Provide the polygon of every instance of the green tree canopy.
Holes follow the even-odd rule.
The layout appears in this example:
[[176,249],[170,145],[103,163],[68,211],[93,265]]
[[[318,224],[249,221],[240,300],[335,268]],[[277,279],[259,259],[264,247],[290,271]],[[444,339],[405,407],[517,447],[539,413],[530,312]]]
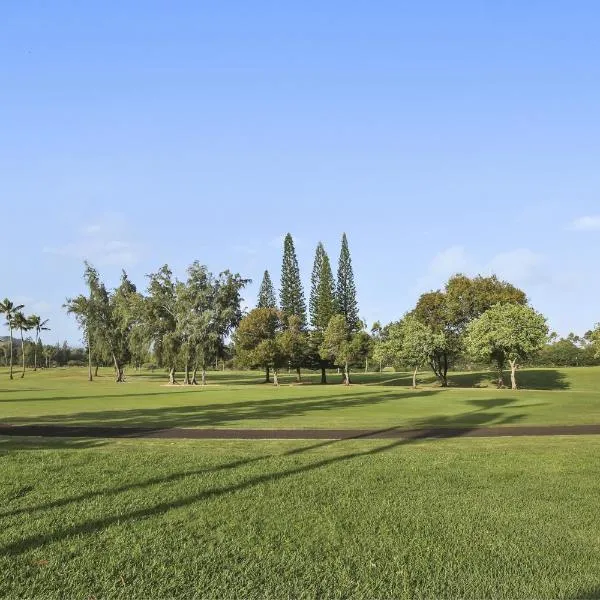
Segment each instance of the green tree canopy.
[[467,331],[466,342],[467,350],[474,358],[496,364],[499,376],[498,383],[499,387],[503,385],[503,371],[506,361],[510,363],[512,388],[516,389],[516,370],[520,362],[530,357],[542,347],[547,340],[548,330],[545,317],[530,307],[517,304],[497,304],[485,312],[478,318],[469,324]]
[[306,304],[293,240],[291,234],[287,233],[284,242],[284,249],[281,276],[280,299],[280,307],[285,327],[287,323],[287,319],[291,316],[295,316],[299,318],[302,329],[306,327],[307,320],[306,309]]
[[351,332],[359,331],[361,323],[359,317],[359,313],[351,258],[346,233],[342,234],[341,248],[338,265],[336,293],[336,302],[337,308],[336,312],[343,315],[348,329]]
[[265,269],[259,291],[257,304],[257,308],[270,308],[277,309],[277,303],[274,289],[269,272]]

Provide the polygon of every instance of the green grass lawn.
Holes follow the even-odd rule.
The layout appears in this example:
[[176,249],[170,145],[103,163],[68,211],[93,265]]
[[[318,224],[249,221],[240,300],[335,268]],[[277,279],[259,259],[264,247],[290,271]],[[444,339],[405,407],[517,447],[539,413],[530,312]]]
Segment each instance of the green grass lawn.
[[410,378],[405,374],[388,373],[355,376],[357,384],[347,387],[335,384],[324,386],[316,384],[316,375],[305,376],[305,385],[283,385],[278,388],[260,383],[261,373],[209,373],[209,384],[206,388],[191,386],[165,386],[165,373],[132,374],[124,384],[114,384],[108,368],[92,383],[87,382],[85,369],[59,369],[26,373],[26,378],[9,381],[5,372],[0,372],[0,422],[16,424],[33,423],[54,423],[88,425],[140,425],[162,427],[352,428],[373,428],[402,427],[574,424],[600,423],[600,368],[544,369],[524,370],[518,374],[527,389],[515,391],[485,387],[489,373],[453,374],[452,383],[484,386],[475,388],[452,387],[447,389],[426,385],[415,391],[406,385]]
[[570,437],[436,440],[428,441],[257,442],[239,441],[80,440],[0,439],[0,597],[146,598],[171,597],[337,597],[592,598],[600,595],[600,520],[597,513],[600,494],[600,437]]

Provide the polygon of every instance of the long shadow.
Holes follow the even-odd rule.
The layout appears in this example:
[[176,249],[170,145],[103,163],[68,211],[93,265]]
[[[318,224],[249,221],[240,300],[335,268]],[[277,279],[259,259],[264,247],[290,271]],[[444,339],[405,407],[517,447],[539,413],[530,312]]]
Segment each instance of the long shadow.
[[13,437],[4,436],[0,435],[0,457],[3,452],[20,451],[28,451],[50,449],[63,450],[68,449],[72,450],[93,448],[105,445],[109,443],[107,440],[98,438],[43,438],[30,437],[20,438],[17,440]]
[[[556,390],[565,390],[570,388],[570,383],[563,373],[555,369],[526,369],[522,370],[518,370],[516,376],[519,389]],[[495,388],[497,379],[496,374],[490,371],[478,371],[469,373],[450,373],[449,380],[451,386],[465,387],[486,387]],[[504,374],[505,385],[510,383],[509,378],[509,373]]]
[[[438,426],[441,420],[446,423],[447,435],[435,437],[456,437],[467,434],[472,428],[464,427],[457,429],[458,424],[463,424],[467,420],[463,414],[452,417],[444,416],[419,422],[422,432],[414,437],[399,439],[370,449],[318,460],[314,462],[285,470],[266,473],[248,478],[240,482],[210,489],[167,502],[161,502],[152,507],[135,510],[126,513],[92,520],[73,526],[63,528],[47,534],[34,535],[9,544],[0,549],[1,554],[17,555],[48,543],[56,542],[72,536],[95,533],[114,524],[164,514],[173,509],[189,506],[199,502],[212,500],[224,495],[246,490],[262,484],[275,482],[336,464],[367,456],[375,455],[431,437],[427,430],[434,429],[439,432]],[[484,408],[467,414],[476,413],[478,426],[492,422],[499,424],[506,422],[515,422],[526,415],[516,415],[504,417],[503,413],[485,413]],[[138,488],[151,486],[161,482],[155,479],[141,484],[132,484]],[[330,441],[316,445],[312,448],[335,443]],[[176,474],[167,477],[189,476],[189,475]],[[310,448],[302,448],[303,453]]]
[[575,596],[573,596],[573,600],[596,600],[600,599],[600,584],[596,587],[592,588],[582,591]]
[[335,396],[305,396],[298,398],[276,398],[187,406],[144,408],[124,410],[98,411],[29,417],[12,417],[3,419],[4,423],[13,424],[25,423],[48,424],[53,423],[82,425],[93,424],[138,425],[144,427],[163,429],[178,427],[207,427],[222,426],[239,420],[277,420],[283,418],[358,406],[379,404],[391,400],[402,401],[416,395],[423,397],[438,394],[439,390],[425,390],[400,394],[390,392],[376,392],[362,393],[354,396],[343,394]]

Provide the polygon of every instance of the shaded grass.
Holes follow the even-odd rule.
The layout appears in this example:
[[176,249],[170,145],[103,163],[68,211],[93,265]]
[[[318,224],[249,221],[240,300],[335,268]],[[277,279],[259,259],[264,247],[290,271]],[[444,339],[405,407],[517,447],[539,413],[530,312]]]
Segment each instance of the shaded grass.
[[597,518],[597,500],[600,489],[600,439],[594,437],[558,438],[460,439],[422,442],[396,441],[291,442],[105,441],[92,449],[69,440],[24,440],[0,439],[0,596],[128,597],[134,598],[186,596],[219,597],[523,597],[552,598],[585,597],[600,586],[600,523]]
[[[126,384],[114,384],[108,369],[93,383],[86,382],[84,369],[59,369],[28,374],[24,380],[0,382],[0,422],[16,424],[38,423],[127,426],[174,427],[345,428],[417,427],[425,421],[429,427],[517,424],[535,425],[600,423],[600,368],[564,369],[560,378],[571,386],[562,390],[510,390],[425,387],[415,391],[404,386],[375,384],[371,375],[367,383],[347,387],[336,385],[284,385],[278,388],[267,385],[247,385],[247,380],[257,381],[258,373],[211,373],[210,377],[227,383],[202,387],[187,386],[165,387],[153,377],[131,376]],[[391,379],[401,379],[403,374],[381,374]],[[539,378],[541,370],[537,369],[527,373]],[[556,380],[558,376],[553,372],[544,381]]]

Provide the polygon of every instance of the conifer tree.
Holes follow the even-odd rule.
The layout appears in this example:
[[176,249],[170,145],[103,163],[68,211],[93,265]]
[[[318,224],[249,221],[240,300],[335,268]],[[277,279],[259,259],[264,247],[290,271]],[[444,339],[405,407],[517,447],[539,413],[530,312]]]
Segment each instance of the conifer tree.
[[268,308],[277,309],[276,298],[272,282],[268,270],[265,269],[258,296],[257,308]]
[[337,312],[344,316],[349,332],[359,331],[360,327],[360,320],[358,314],[358,307],[356,297],[356,290],[347,238],[345,232],[342,237],[341,249],[338,266],[337,276],[336,299],[336,304]]
[[299,268],[293,241],[291,234],[288,233],[285,238],[283,260],[281,276],[280,301],[280,307],[285,321],[289,317],[293,315],[298,317],[300,321],[300,328],[305,329],[307,321],[306,312],[306,305],[300,275]]
[[335,302],[335,287],[329,259],[321,241],[316,249],[311,281],[310,312],[311,325],[316,329],[320,331],[324,331],[333,315],[336,311]]

